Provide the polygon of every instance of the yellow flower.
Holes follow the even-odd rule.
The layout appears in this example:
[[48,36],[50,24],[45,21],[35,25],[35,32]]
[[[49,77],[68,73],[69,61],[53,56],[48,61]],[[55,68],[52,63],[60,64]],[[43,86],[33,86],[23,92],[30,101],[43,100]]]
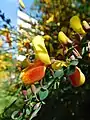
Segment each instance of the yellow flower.
[[61,30],[58,35],[58,39],[62,45],[63,44],[72,43],[72,42]]
[[54,15],[50,15],[52,16],[46,21],[47,24],[54,21]]
[[47,41],[52,39],[51,36],[47,35],[44,35],[44,39],[47,40]]
[[44,0],[46,4],[49,4],[51,1],[52,0]]
[[70,25],[72,29],[76,32],[80,34],[85,34],[85,32],[81,24],[80,18],[76,15],[74,16],[70,19]]
[[2,60],[6,57],[4,55],[0,55],[0,60]]
[[87,23],[88,22],[84,20],[83,23],[82,23],[85,29],[90,29],[90,25]]
[[56,61],[52,64],[52,68],[55,70],[59,69],[64,66],[67,67],[67,63],[65,61],[59,60],[54,60]]
[[32,41],[32,43],[34,47],[36,55],[42,62],[46,64],[46,65],[51,64],[50,58],[48,54],[47,50],[44,43],[44,38],[43,37],[38,35],[38,36],[35,37]]
[[9,79],[10,75],[10,73],[2,70],[1,72],[0,70],[0,88],[5,82],[6,81]]
[[4,29],[0,30],[0,35],[6,36],[7,33],[9,33],[9,30],[6,28],[2,28]]
[[12,65],[12,63],[11,62],[3,61],[5,60],[0,60],[0,70],[3,70],[7,68],[7,67],[11,67]]

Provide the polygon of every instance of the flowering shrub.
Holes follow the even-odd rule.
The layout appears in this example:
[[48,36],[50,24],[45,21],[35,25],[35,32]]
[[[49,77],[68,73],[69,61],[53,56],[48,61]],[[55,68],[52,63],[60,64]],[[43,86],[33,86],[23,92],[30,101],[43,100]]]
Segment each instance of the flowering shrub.
[[[0,108],[1,120],[9,118],[15,120],[30,120],[34,118],[37,114],[41,108],[44,103],[45,105],[45,99],[47,99],[49,95],[52,95],[54,91],[62,89],[61,88],[62,85],[63,87],[64,92],[65,90],[74,89],[73,87],[82,87],[84,86],[86,81],[87,81],[86,77],[87,73],[83,70],[85,64],[87,69],[87,67],[90,60],[90,43],[89,41],[90,35],[89,36],[90,28],[89,22],[87,22],[84,17],[84,20],[80,19],[79,15],[75,13],[69,18],[68,18],[67,22],[64,27],[62,27],[63,21],[59,21],[59,15],[58,9],[62,8],[55,9],[56,13],[57,14],[53,14],[53,10],[45,16],[41,16],[44,17],[42,21],[40,23],[34,19],[30,19],[28,15],[27,14],[23,12],[25,8],[25,6],[22,0],[19,0],[20,9],[18,13],[20,13],[19,16],[21,21],[23,22],[19,23],[18,30],[19,31],[15,32],[13,30],[4,29],[1,30],[1,36],[5,37],[6,41],[9,45],[9,49],[11,49],[14,34],[17,39],[18,56],[20,56],[21,57],[17,59],[13,57],[8,53],[7,55],[2,53],[0,57],[0,64],[1,62],[0,71],[0,77],[7,81],[3,82],[2,81],[1,91]],[[51,0],[42,0],[40,1],[36,1],[46,5],[46,9],[42,7],[41,6],[41,11],[45,13],[47,8],[50,9]],[[0,47],[4,46],[3,45],[1,41],[0,43]],[[20,15],[25,15],[25,19],[23,16]],[[12,71],[13,68],[16,71]],[[71,12],[72,9],[69,8]],[[11,75],[10,73],[10,68],[11,70]],[[4,75],[1,77],[2,73]],[[15,64],[15,67],[12,65]],[[6,72],[6,70],[9,71],[9,72]],[[72,2],[73,4],[74,6],[74,2]],[[64,20],[65,22],[65,18],[63,18]],[[67,20],[67,15],[66,18]]]

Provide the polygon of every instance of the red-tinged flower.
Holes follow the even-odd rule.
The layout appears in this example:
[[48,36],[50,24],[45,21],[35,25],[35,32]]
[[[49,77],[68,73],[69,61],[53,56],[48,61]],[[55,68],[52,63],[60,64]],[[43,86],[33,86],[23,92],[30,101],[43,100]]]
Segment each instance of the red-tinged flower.
[[27,84],[32,84],[41,80],[45,75],[46,66],[40,61],[35,61],[35,63],[33,63],[28,67],[24,70],[23,71],[21,74],[21,78],[24,83]]
[[27,95],[27,91],[25,90],[22,91],[22,92],[25,97]]
[[11,46],[11,42],[10,33],[8,31],[6,34],[6,41],[9,45],[10,46]]
[[85,77],[81,70],[77,67],[76,66],[75,72],[71,75],[69,76],[71,83],[74,87],[78,87],[84,84],[85,81]]

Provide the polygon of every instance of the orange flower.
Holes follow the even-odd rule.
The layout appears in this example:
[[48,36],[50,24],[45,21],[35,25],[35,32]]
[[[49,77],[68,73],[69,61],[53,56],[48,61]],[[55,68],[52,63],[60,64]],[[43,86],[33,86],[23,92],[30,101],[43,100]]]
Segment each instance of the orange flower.
[[8,32],[4,35],[6,35],[6,41],[9,45],[10,46],[11,46],[11,42],[10,33]]
[[74,87],[78,87],[84,84],[85,81],[85,77],[81,70],[77,67],[76,66],[75,72],[71,75],[69,76],[71,83]]
[[30,65],[28,65],[30,66],[23,70],[23,72],[21,74],[21,78],[24,83],[27,84],[32,84],[41,80],[45,75],[46,66],[40,61],[38,61],[40,60],[36,61]]

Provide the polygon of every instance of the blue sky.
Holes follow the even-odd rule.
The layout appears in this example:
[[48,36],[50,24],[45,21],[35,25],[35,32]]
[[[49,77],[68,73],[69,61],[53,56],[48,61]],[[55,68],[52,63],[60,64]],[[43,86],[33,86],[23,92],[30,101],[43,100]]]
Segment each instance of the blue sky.
[[30,6],[33,4],[34,0],[23,0],[24,3],[26,7],[26,10],[30,10]]
[[17,0],[0,0],[0,10],[5,13],[5,17],[8,18],[10,18],[12,22],[13,25],[16,25],[17,20],[16,22],[17,14],[17,7],[18,5]]
[[[4,11],[6,18],[10,18],[12,22],[12,25],[16,25],[17,23],[17,16],[18,4],[18,0],[0,0],[0,11],[1,9],[3,13]],[[24,4],[25,2],[26,10],[29,10],[30,6],[33,2],[35,0],[23,0]]]

